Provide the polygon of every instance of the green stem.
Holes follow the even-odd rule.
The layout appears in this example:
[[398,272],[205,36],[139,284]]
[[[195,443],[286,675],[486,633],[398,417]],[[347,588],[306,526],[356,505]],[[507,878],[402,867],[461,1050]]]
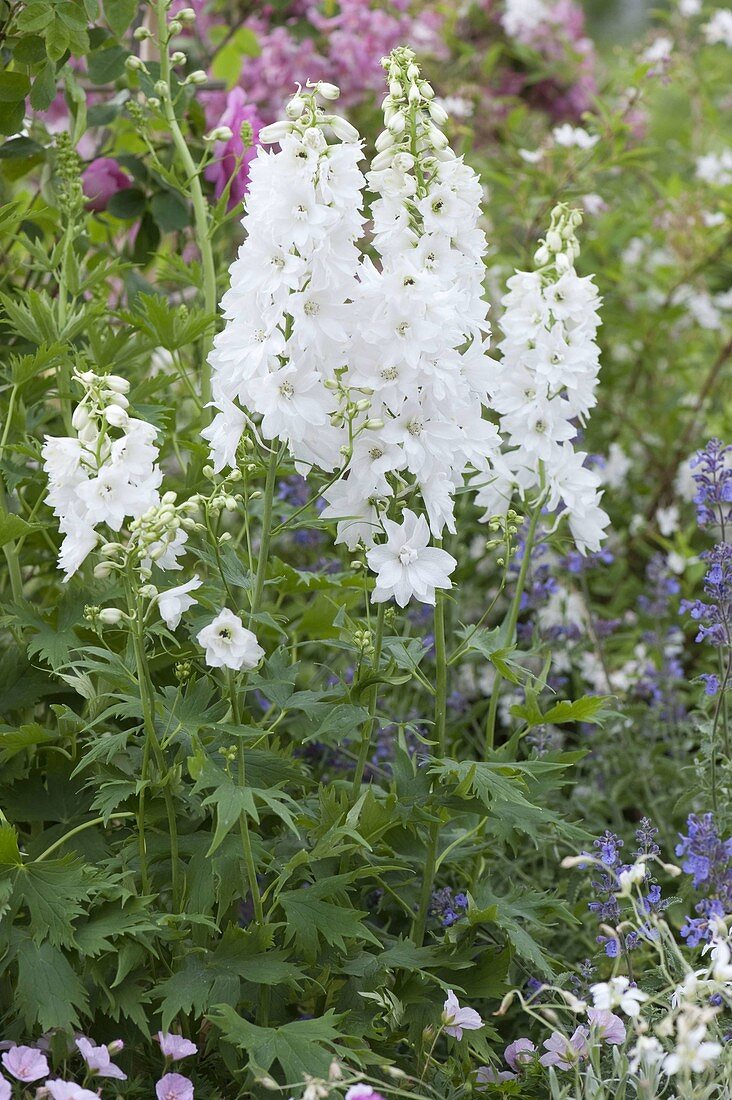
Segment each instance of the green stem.
[[52,844],[33,861],[37,863],[42,861],[49,857],[52,853],[62,846],[75,836],[89,828],[101,824],[105,824],[110,821],[134,817],[137,815],[131,812],[120,812],[111,814],[108,818],[102,817],[98,817],[82,823],[74,828]]
[[[358,799],[365,769],[377,721],[376,712],[378,697],[378,683],[374,683],[370,692],[368,708],[368,716],[363,729],[362,739],[353,780],[353,800]],[[383,640],[385,613],[385,603],[381,602],[378,607],[373,656],[371,666],[374,676],[378,675]]]
[[[445,757],[446,749],[447,677],[447,660],[445,634],[445,609],[444,594],[437,591],[434,616],[435,659],[436,671],[434,725],[434,737],[436,744],[436,755],[441,758]],[[414,923],[413,940],[418,947],[423,943],[436,870],[440,828],[439,819],[430,823],[419,909]]]
[[[166,15],[169,4],[164,0],[156,0],[160,70],[160,77],[167,87],[167,91],[161,98],[161,104],[170,132],[174,146],[186,175],[186,180],[194,211],[195,235],[202,261],[204,300],[205,310],[213,322],[217,309],[217,287],[208,208],[201,184],[199,172],[178,122],[172,102],[171,72]],[[208,355],[213,340],[210,329],[203,339],[201,371],[201,400],[205,406],[211,399],[211,379]]]
[[250,606],[250,621],[258,613],[261,603],[265,583],[271,534],[273,502],[279,458],[277,451],[272,451],[266,477],[262,521],[262,531],[257,564],[257,568]]
[[[544,496],[543,491],[538,498],[531,516],[528,534],[524,546],[523,554],[515,591],[510,607],[508,616],[504,624],[503,633],[508,645],[513,643],[519,616],[521,600],[525,585],[538,522],[541,512]],[[486,759],[494,747],[496,716],[503,676],[496,668],[487,720],[485,742],[485,753]]]
[[[22,575],[15,540],[3,545],[3,552],[7,563],[13,601],[17,603],[21,602],[23,598],[23,586]],[[0,508],[7,512],[7,500],[4,487],[0,480]]]
[[138,682],[141,694],[146,741],[141,778],[143,785],[140,795],[138,826],[141,838],[141,852],[143,859],[141,870],[144,890],[149,889],[149,876],[146,853],[144,846],[144,783],[148,777],[150,755],[154,756],[159,770],[168,821],[170,844],[172,893],[175,912],[180,912],[181,896],[178,836],[174,802],[169,786],[166,761],[155,730],[153,692],[144,650],[143,618],[141,600],[138,599],[132,635]]
[[[244,810],[240,815],[239,822],[243,856],[257,924],[262,925],[264,921],[263,905],[258,883],[251,842],[247,815]],[[233,721],[236,726],[241,726],[241,721],[235,675],[230,669],[228,675],[229,694]],[[238,784],[241,789],[246,788],[246,768],[243,739],[238,737]]]

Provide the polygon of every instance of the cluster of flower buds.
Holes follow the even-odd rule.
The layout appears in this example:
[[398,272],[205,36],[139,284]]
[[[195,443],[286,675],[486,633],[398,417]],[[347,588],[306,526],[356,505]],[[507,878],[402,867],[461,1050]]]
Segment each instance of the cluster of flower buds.
[[84,393],[72,416],[72,425],[76,432],[81,443],[95,448],[100,436],[105,433],[107,426],[125,431],[129,425],[128,402],[126,395],[131,387],[127,379],[114,375],[98,375],[89,369],[88,371],[74,371],[75,380],[83,387]]
[[539,269],[553,265],[560,274],[571,269],[580,253],[580,245],[576,233],[582,223],[582,212],[577,209],[568,209],[565,204],[557,204],[551,212],[550,225],[545,238],[541,238],[533,259]]
[[263,144],[279,143],[287,134],[297,134],[305,141],[307,132],[316,127],[328,126],[338,139],[347,142],[359,142],[359,134],[355,127],[341,116],[325,112],[318,102],[318,97],[330,102],[339,98],[340,90],[336,85],[322,81],[308,81],[304,89],[299,83],[297,93],[291,97],[286,107],[287,118],[265,127],[260,131],[259,138]]
[[[141,515],[129,523],[129,538],[126,544],[119,542],[107,542],[101,548],[101,560],[95,568],[94,574],[97,579],[105,579],[115,571],[125,572],[130,564],[138,571],[141,579],[147,582],[151,577],[153,564],[164,570],[177,570],[181,568],[178,559],[184,552],[189,532],[196,528],[196,520],[193,514],[198,508],[197,501],[193,499],[178,505],[176,493],[168,491]],[[145,595],[154,597],[157,593],[148,585]]]
[[407,47],[399,47],[381,62],[387,74],[389,91],[382,104],[386,128],[379,136],[376,143],[377,155],[372,162],[372,170],[377,172],[389,167],[408,171],[414,164],[414,156],[428,149],[438,155],[448,148],[448,140],[441,129],[449,119],[443,107],[435,101],[433,88],[421,75],[412,50]]

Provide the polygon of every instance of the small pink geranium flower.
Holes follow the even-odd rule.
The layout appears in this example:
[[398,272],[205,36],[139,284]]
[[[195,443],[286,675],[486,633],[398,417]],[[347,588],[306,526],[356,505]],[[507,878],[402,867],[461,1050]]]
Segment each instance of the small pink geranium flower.
[[588,1032],[585,1027],[579,1026],[570,1038],[558,1032],[554,1032],[543,1044],[546,1050],[539,1060],[542,1065],[547,1067],[556,1065],[559,1069],[570,1070],[578,1061],[587,1056],[588,1051],[587,1044]]
[[588,1020],[596,1029],[601,1039],[610,1045],[621,1045],[626,1039],[626,1028],[622,1018],[607,1010],[590,1008],[587,1013]]
[[164,1056],[174,1061],[180,1060],[197,1053],[198,1049],[197,1045],[191,1041],[175,1033],[168,1033],[158,1032],[156,1037]]
[[[76,1040],[76,1045],[83,1059],[91,1072],[99,1076],[121,1080],[127,1080],[127,1075],[111,1061],[110,1050],[106,1045],[97,1046],[87,1038],[83,1036]],[[115,1051],[121,1048],[116,1044]]]
[[194,1087],[192,1082],[186,1077],[176,1073],[170,1073],[162,1077],[156,1084],[156,1094],[157,1100],[193,1100],[194,1096]]
[[50,1079],[45,1082],[44,1087],[53,1100],[99,1100],[98,1093],[93,1092],[84,1088],[73,1082],[67,1082],[60,1079]]
[[520,1067],[530,1064],[536,1051],[536,1046],[531,1040],[525,1037],[520,1037],[505,1048],[504,1057],[508,1065],[516,1072]]
[[442,1020],[445,1033],[461,1040],[464,1030],[478,1030],[483,1026],[483,1022],[479,1014],[473,1009],[460,1006],[458,999],[452,990],[448,990],[447,996],[443,1008]]
[[0,1100],[11,1100],[12,1092],[11,1086],[5,1078],[0,1076]]
[[366,1083],[359,1083],[349,1088],[345,1096],[345,1100],[385,1100],[382,1094],[378,1092]]
[[7,1072],[21,1082],[30,1083],[48,1075],[49,1071],[48,1063],[45,1057],[40,1051],[33,1047],[17,1045],[2,1053],[2,1062]]

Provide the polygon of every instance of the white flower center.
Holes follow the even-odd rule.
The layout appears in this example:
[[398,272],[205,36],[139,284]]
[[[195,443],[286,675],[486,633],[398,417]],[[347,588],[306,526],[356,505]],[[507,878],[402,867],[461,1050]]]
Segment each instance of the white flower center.
[[306,316],[314,316],[320,313],[320,304],[316,301],[312,300],[308,300],[304,306],[304,312]]
[[396,330],[397,335],[401,337],[405,337],[410,330],[410,323],[405,320],[398,324]]
[[406,426],[408,432],[411,436],[416,438],[420,436],[423,430],[423,425],[421,421],[417,419],[413,419],[408,422]]
[[404,544],[397,555],[401,564],[407,566],[414,563],[418,558],[418,551],[408,544]]
[[398,372],[395,366],[384,368],[381,372],[381,378],[385,381],[395,381],[398,377]]
[[284,398],[289,399],[293,397],[294,393],[294,388],[291,382],[285,381],[280,387],[280,393]]

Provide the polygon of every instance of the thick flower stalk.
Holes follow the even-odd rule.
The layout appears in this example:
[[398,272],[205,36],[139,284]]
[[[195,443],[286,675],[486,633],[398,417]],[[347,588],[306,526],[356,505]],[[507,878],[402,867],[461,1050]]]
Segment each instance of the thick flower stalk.
[[[213,372],[213,404],[218,411],[210,427],[202,433],[210,442],[215,470],[236,465],[236,451],[246,425],[256,419],[263,438],[285,442],[296,461],[330,471],[340,467],[349,442],[348,417],[338,415],[343,396],[337,381],[346,367],[349,304],[354,288],[359,255],[356,245],[364,224],[361,208],[364,177],[357,166],[362,154],[357,132],[344,119],[324,113],[316,100],[337,98],[338,90],[330,84],[315,84],[310,91],[298,91],[287,107],[288,120],[263,129],[259,135],[262,145],[250,168],[250,182],[243,225],[248,235],[230,269],[231,284],[221,303],[226,325],[215,341],[210,361]],[[264,145],[280,143],[277,151],[265,150]],[[330,145],[326,133],[336,138]]]
[[[378,266],[367,257],[360,266],[349,374],[350,385],[371,393],[371,407],[361,415],[347,475],[324,494],[329,503],[324,516],[339,519],[338,540],[353,548],[361,541],[369,547],[380,534],[381,518],[403,501],[426,513],[432,535],[439,537],[445,528],[454,532],[454,493],[463,483],[466,470],[485,461],[499,445],[496,430],[482,415],[489,380],[484,342],[490,331],[482,285],[486,242],[479,225],[482,190],[477,175],[452,152],[440,127],[446,122],[445,112],[434,100],[432,88],[422,79],[411,50],[399,47],[384,61],[390,90],[384,102],[385,127],[367,182],[377,197],[372,207],[373,237]],[[409,593],[433,603],[434,595],[414,590]]]
[[600,506],[601,496],[599,475],[585,465],[588,455],[573,445],[596,400],[595,393],[599,368],[599,349],[595,341],[599,322],[599,296],[591,277],[580,278],[573,265],[580,249],[575,233],[582,216],[559,205],[553,210],[549,232],[536,253],[537,270],[531,272],[519,271],[509,279],[502,321],[501,362],[493,365],[490,387],[492,405],[500,415],[500,429],[508,446],[489,474],[476,478],[478,503],[485,508],[484,520],[505,512],[515,491],[545,495],[547,509],[567,516],[573,538],[581,553],[599,550],[609,519]]

